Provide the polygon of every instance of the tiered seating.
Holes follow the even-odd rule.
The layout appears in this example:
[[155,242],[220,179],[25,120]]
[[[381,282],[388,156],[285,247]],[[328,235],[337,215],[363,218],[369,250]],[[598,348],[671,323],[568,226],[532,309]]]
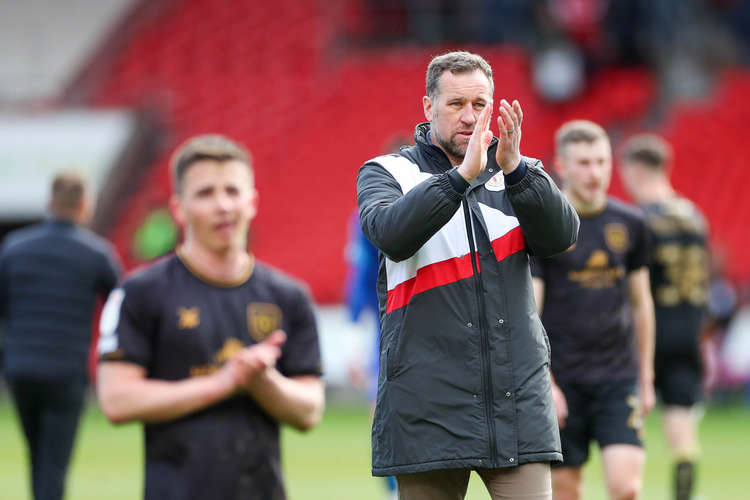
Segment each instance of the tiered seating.
[[750,234],[747,230],[747,222],[750,218],[750,204],[746,193],[750,175],[746,162],[747,155],[744,150],[747,124],[750,120],[750,71],[733,71],[724,75],[713,99],[703,102],[683,103],[675,108],[664,133],[675,149],[675,165],[672,177],[676,189],[696,202],[705,213],[711,225],[712,240],[728,251],[727,270],[731,277],[738,281],[745,282],[750,278],[750,261],[744,257],[750,242]]
[[[253,224],[253,247],[258,256],[309,282],[319,302],[339,302],[346,272],[343,257],[347,220],[356,205],[355,184],[357,169],[366,160],[381,153],[394,132],[411,132],[415,123],[424,120],[421,102],[426,64],[431,56],[450,48],[361,50],[338,53],[328,48],[335,31],[325,7],[313,0],[277,0],[271,16],[265,3],[236,0],[196,0],[180,5],[140,33],[117,58],[115,69],[96,97],[96,105],[153,105],[162,111],[173,134],[169,150],[189,135],[207,132],[222,132],[247,144],[253,153],[260,198],[260,212]],[[567,118],[590,118],[606,124],[640,117],[650,105],[653,83],[643,71],[607,71],[596,76],[585,95],[568,104],[551,108],[532,93],[526,55],[516,49],[469,47],[487,57],[495,71],[496,97],[519,98],[525,111],[523,152],[549,162],[554,130]],[[150,169],[144,187],[122,216],[113,236],[120,249],[127,250],[135,229],[151,208],[165,205],[170,191],[166,154]],[[126,251],[129,265],[136,263]]]
[[[167,12],[137,36],[118,58],[113,72],[96,97],[94,102],[100,106],[152,106],[161,111],[173,134],[169,150],[190,135],[208,132],[222,132],[250,146],[255,159],[257,182],[262,192],[261,209],[254,231],[255,249],[262,256],[279,254],[273,261],[299,275],[298,269],[288,265],[288,255],[314,257],[297,238],[283,240],[285,233],[296,234],[305,229],[315,212],[309,208],[319,205],[319,198],[302,200],[279,196],[288,192],[287,180],[293,184],[292,192],[305,191],[305,180],[295,181],[286,156],[296,148],[297,121],[308,123],[314,97],[319,90],[317,83],[320,53],[327,30],[318,28],[322,14],[315,10],[316,2],[276,1],[275,16],[269,16],[267,7],[256,2],[233,1],[231,7],[225,2],[199,0],[184,3]],[[142,190],[123,214],[113,236],[131,266],[136,263],[129,251],[129,243],[135,229],[151,208],[165,205],[170,190],[167,163],[167,152],[149,171]],[[288,217],[287,212],[293,206],[307,217]],[[317,159],[308,154],[306,169],[312,172]],[[304,266],[321,267],[314,259],[305,259]]]

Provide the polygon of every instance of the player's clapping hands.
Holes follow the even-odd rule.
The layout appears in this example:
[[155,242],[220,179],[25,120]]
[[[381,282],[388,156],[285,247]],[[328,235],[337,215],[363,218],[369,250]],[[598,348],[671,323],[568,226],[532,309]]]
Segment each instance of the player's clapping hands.
[[240,389],[247,389],[249,385],[268,369],[274,367],[281,354],[281,346],[286,342],[286,334],[281,330],[275,330],[264,341],[247,347],[242,350],[230,360],[226,362],[218,373],[218,376],[226,386],[231,388],[230,392],[235,392]]
[[280,330],[276,330],[269,335],[266,339],[259,343],[245,348],[237,356],[241,370],[241,381],[240,385],[246,386],[252,382],[256,377],[264,372],[268,369],[274,367],[281,354],[281,346],[286,342],[286,335],[284,331]]

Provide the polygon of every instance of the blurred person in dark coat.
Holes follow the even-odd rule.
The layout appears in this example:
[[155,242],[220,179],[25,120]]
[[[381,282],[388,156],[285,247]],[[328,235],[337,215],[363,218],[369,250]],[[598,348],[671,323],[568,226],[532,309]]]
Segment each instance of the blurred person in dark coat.
[[108,242],[82,227],[88,221],[92,206],[85,179],[77,173],[65,172],[57,175],[53,180],[49,205],[50,217],[42,223],[15,231],[8,235],[0,248],[0,319],[5,325],[4,354],[4,374],[13,397],[27,443],[30,460],[33,496],[37,500],[62,499],[64,492],[66,474],[76,434],[87,382],[87,363],[92,331],[91,325],[98,298],[105,298],[118,282],[121,264]]
[[675,500],[689,500],[692,496],[695,471],[699,453],[698,432],[699,413],[696,409],[703,395],[703,367],[700,345],[709,293],[709,279],[708,224],[700,209],[692,202],[675,191],[669,179],[672,163],[672,149],[664,139],[652,134],[638,134],[627,140],[622,149],[620,170],[626,188],[635,202],[643,209],[652,237],[653,246],[650,267],[651,284],[655,307],[656,329],[655,358],[655,385],[663,406],[663,424],[674,462],[673,492]]

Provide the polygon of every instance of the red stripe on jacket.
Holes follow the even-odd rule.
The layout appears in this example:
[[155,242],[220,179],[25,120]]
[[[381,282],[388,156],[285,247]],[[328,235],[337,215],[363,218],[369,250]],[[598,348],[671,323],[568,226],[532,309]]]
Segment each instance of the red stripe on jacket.
[[[386,313],[388,314],[408,304],[414,296],[425,291],[459,281],[472,276],[473,272],[470,253],[462,257],[457,257],[427,265],[417,270],[416,276],[397,285],[387,293]],[[525,248],[525,244],[520,226],[516,226],[505,234],[490,242],[498,262],[512,254]]]

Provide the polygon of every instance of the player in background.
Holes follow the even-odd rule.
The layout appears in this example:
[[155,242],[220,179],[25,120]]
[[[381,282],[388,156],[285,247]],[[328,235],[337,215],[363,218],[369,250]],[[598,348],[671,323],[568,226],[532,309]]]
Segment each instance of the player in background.
[[551,368],[554,380],[553,391],[561,434],[563,464],[553,467],[553,492],[556,500],[574,500],[582,497],[582,467],[588,459],[590,442],[595,439],[599,443],[609,496],[613,500],[635,499],[640,495],[645,456],[642,444],[642,417],[654,406],[653,349],[654,321],[648,271],[648,232],[642,213],[634,207],[607,196],[612,167],[612,151],[607,133],[594,122],[578,120],[566,123],[557,131],[555,165],[562,180],[564,193],[579,215],[581,221],[577,243],[565,253],[544,259],[532,258],[532,271],[537,305],[551,344]]
[[103,411],[112,422],[141,421],[145,430],[145,499],[280,500],[285,498],[280,456],[279,425],[288,424],[303,431],[312,428],[322,416],[324,397],[317,332],[311,304],[303,288],[291,278],[257,261],[247,249],[248,226],[256,214],[257,198],[249,156],[242,147],[220,135],[193,137],[176,152],[172,161],[174,192],[171,204],[174,216],[184,229],[184,241],[175,254],[131,277],[111,293],[102,316],[98,394]]
[[703,377],[700,349],[700,341],[708,295],[709,273],[709,259],[707,245],[708,227],[703,214],[692,202],[675,192],[669,178],[672,166],[672,150],[668,143],[657,135],[641,134],[628,139],[621,149],[620,172],[626,188],[633,199],[644,211],[652,236],[653,247],[650,267],[651,285],[655,307],[656,327],[655,368],[655,386],[663,407],[663,426],[674,461],[673,489],[675,500],[689,500],[692,494],[699,448],[697,428],[699,416],[695,409],[701,398]]
[[9,233],[0,249],[0,322],[6,321],[4,371],[23,429],[29,454],[33,495],[36,500],[63,499],[67,471],[77,431],[88,379],[87,370],[92,331],[91,324],[98,299],[104,299],[117,284],[121,267],[119,259],[109,243],[83,227],[88,221],[93,209],[93,197],[85,177],[75,172],[60,172],[52,181],[48,218],[45,222]]

